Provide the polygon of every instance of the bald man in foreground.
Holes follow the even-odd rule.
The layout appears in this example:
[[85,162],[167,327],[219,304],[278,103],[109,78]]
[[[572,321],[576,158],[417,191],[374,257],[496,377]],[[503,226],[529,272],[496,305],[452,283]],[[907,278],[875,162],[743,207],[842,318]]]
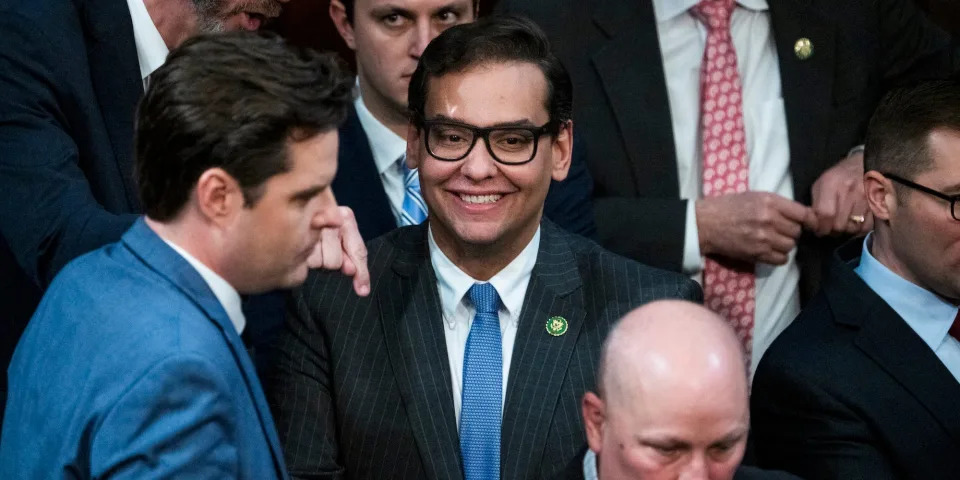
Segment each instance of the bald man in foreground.
[[589,448],[583,458],[575,462],[563,474],[562,479],[610,480],[629,479],[789,480],[798,478],[779,472],[767,472],[739,466],[745,451],[749,426],[747,371],[742,347],[733,331],[719,316],[696,304],[680,301],[658,301],[646,305],[627,314],[609,335],[604,345],[598,377],[598,393],[587,392],[581,404]]

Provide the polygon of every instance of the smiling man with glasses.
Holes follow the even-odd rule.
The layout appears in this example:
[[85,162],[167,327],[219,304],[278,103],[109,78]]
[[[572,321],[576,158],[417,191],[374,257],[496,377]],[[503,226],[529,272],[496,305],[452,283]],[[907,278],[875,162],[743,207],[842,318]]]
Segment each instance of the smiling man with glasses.
[[960,394],[960,222],[956,204],[960,194],[960,82],[942,81],[896,90],[883,99],[870,124],[866,142],[864,186],[869,207],[875,219],[874,231],[865,239],[852,242],[838,251],[822,291],[770,348],[759,365],[753,388],[753,432],[761,465],[789,469],[808,478],[874,479],[882,478],[960,479],[960,410],[956,407]]
[[374,289],[368,298],[358,301],[343,293],[341,280],[316,272],[295,295],[294,310],[280,344],[280,366],[270,388],[281,438],[293,476],[368,479],[480,480],[548,478],[578,456],[585,441],[578,401],[593,384],[602,341],[615,321],[635,306],[660,298],[700,299],[697,284],[679,274],[657,270],[607,252],[594,243],[564,231],[542,216],[550,180],[561,181],[567,175],[573,146],[570,79],[536,25],[517,18],[491,18],[445,30],[426,48],[410,83],[411,118],[407,130],[407,167],[419,169],[420,183],[429,214],[425,224],[403,227],[368,244]]

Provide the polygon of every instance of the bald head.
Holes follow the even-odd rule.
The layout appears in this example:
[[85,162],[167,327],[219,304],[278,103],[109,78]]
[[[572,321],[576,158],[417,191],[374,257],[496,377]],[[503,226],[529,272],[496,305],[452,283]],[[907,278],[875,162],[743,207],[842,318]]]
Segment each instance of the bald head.
[[732,388],[747,395],[745,363],[741,344],[730,326],[716,314],[697,304],[681,301],[668,300],[649,303],[628,313],[609,334],[604,346],[598,378],[600,391],[608,402],[620,400],[622,396],[632,397],[641,390],[655,390],[668,388],[705,389],[716,387]]
[[749,422],[747,369],[741,344],[730,326],[717,315],[696,304],[678,301],[661,301],[648,304],[627,314],[609,334],[604,346],[598,375],[599,395],[588,392],[583,401],[583,411],[590,448],[598,455],[601,479],[622,478],[691,478],[730,479],[743,456]]

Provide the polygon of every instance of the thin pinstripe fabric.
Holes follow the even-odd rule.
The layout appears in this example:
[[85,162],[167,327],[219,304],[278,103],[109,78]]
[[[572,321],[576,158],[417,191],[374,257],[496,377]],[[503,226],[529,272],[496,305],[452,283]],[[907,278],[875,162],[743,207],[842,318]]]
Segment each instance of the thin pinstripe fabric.
[[402,204],[402,210],[400,213],[401,226],[416,225],[422,223],[427,217],[427,208],[421,193],[418,174],[417,170],[411,169],[407,166],[405,160],[406,156],[404,153],[397,161],[403,175],[404,183],[404,196]]
[[476,283],[467,291],[476,311],[466,344],[463,365],[464,378],[462,390],[462,406],[459,432],[465,480],[489,480],[499,478],[503,359],[500,323],[498,315],[500,300],[495,288],[489,283]]
[[[265,381],[291,475],[307,479],[464,479],[436,276],[428,259],[427,225],[400,228],[368,244],[372,292],[367,298],[356,298],[348,278],[324,272],[311,272],[305,284],[291,295],[289,322],[278,343],[277,368]],[[550,478],[564,467],[581,449],[585,441],[578,402],[585,391],[594,387],[594,374],[603,338],[615,321],[634,307],[659,298],[680,298],[701,301],[699,286],[681,275],[650,268],[608,252],[592,242],[564,232],[548,221],[543,221],[539,252],[521,311],[502,415],[500,477],[512,479]],[[568,320],[568,332],[554,338],[545,331],[546,320],[558,314]]]

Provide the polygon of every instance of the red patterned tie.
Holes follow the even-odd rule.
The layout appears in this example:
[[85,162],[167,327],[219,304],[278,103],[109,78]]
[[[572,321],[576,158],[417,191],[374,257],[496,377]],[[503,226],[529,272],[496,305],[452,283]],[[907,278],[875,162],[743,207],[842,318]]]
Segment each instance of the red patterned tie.
[[[737,58],[731,34],[730,21],[735,4],[734,0],[702,0],[691,12],[705,24],[708,31],[705,51],[701,68],[701,132],[703,164],[702,181],[704,198],[744,192],[748,190],[748,164],[742,102],[742,86],[737,64]],[[755,297],[755,277],[752,265],[732,266],[707,257],[703,271],[705,303],[708,307],[728,320],[744,344],[749,361],[754,323]]]

